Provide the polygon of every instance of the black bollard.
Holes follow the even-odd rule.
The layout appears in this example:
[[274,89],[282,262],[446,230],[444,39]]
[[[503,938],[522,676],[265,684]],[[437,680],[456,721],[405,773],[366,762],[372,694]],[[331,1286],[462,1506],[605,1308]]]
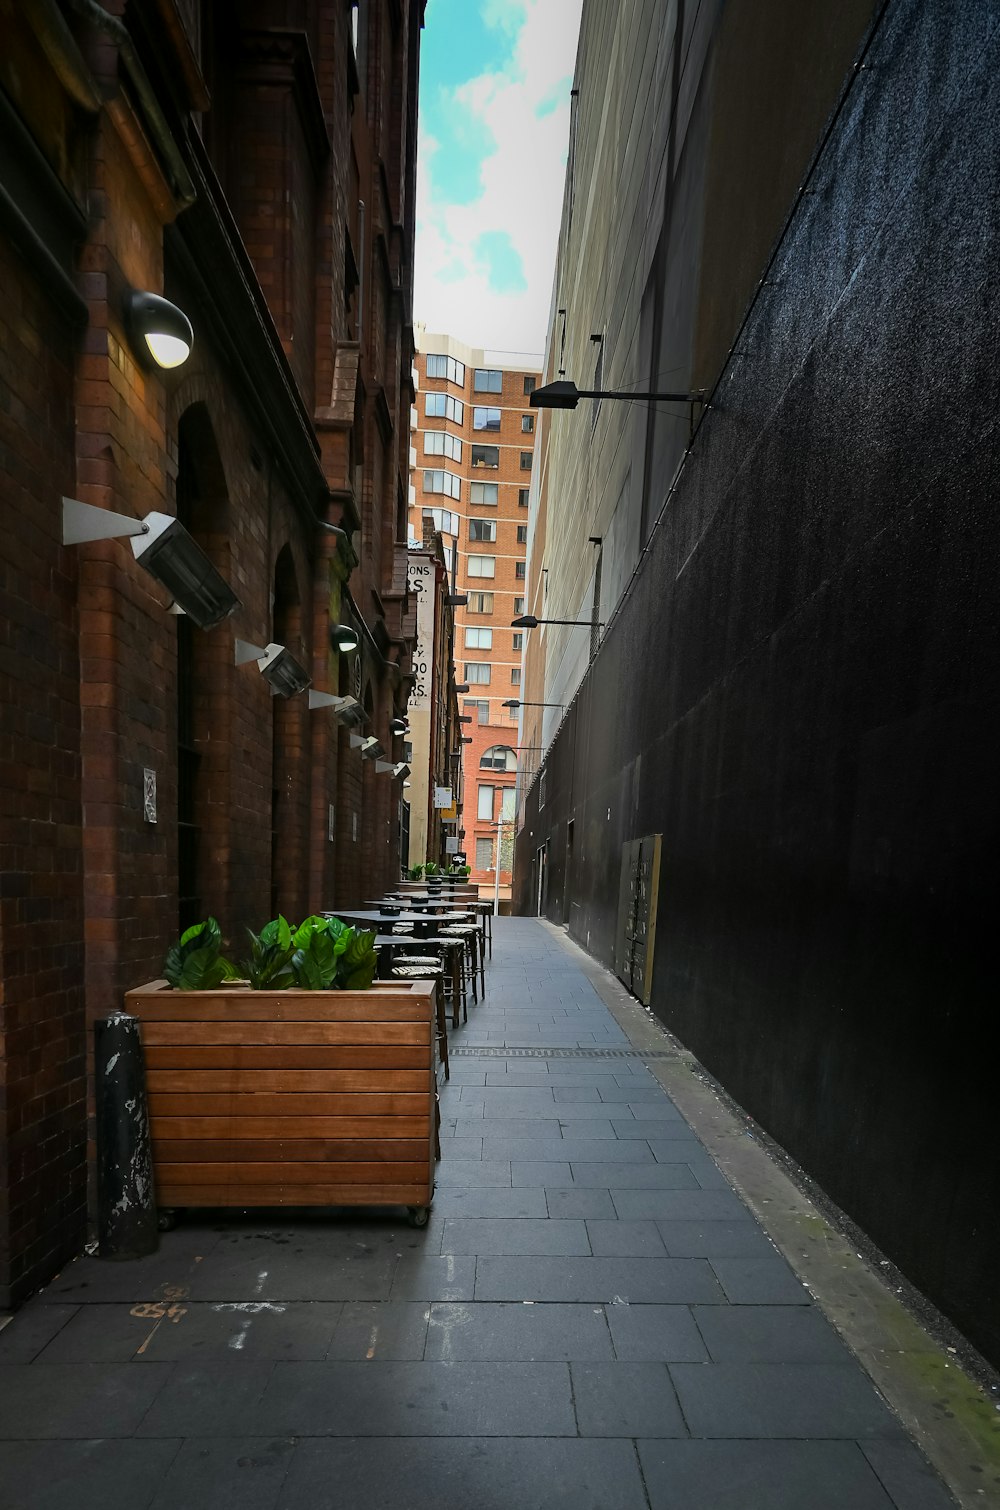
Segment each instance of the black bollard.
[[97,1191],[99,1256],[113,1259],[134,1259],[155,1252],[159,1242],[145,1085],[143,1052],[138,1018],[119,1012],[95,1023],[95,1087],[97,1144]]

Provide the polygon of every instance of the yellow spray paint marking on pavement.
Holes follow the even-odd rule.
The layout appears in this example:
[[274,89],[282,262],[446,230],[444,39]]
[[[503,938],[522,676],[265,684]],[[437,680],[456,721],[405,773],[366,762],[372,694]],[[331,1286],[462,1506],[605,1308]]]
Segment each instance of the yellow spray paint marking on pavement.
[[136,1352],[138,1357],[144,1354],[163,1321],[169,1320],[176,1325],[187,1312],[187,1308],[177,1303],[178,1300],[187,1296],[188,1292],[186,1288],[163,1286],[164,1300],[158,1302],[140,1303],[131,1308],[130,1315],[140,1319],[155,1319],[155,1324]]

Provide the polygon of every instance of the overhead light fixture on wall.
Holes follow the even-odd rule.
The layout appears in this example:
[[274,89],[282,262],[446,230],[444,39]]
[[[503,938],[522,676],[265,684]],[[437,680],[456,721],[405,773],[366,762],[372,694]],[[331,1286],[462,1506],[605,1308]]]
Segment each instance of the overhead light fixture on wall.
[[528,398],[531,407],[571,410],[576,408],[581,398],[657,402],[695,403],[704,401],[704,392],[634,392],[626,390],[579,390],[572,380],[559,380],[536,388]]
[[194,337],[191,323],[181,309],[161,296],[147,291],[133,291],[126,302],[126,322],[133,347],[145,365],[168,369],[176,368],[186,361],[193,346]]
[[377,774],[393,773],[395,769],[393,762],[380,759],[376,759],[375,768]]
[[68,497],[63,497],[63,545],[69,545],[129,536],[136,561],[170,592],[177,607],[202,629],[212,628],[241,606],[240,601],[205,553],[181,523],[173,516],[153,511],[140,520],[90,505]]
[[348,625],[338,623],[331,626],[329,632],[331,648],[340,653],[348,653],[357,649],[360,642],[358,633],[354,628]]
[[307,689],[311,680],[306,671],[283,645],[273,642],[263,647],[238,639],[235,642],[235,663],[240,666],[256,659],[259,670],[269,684],[272,695],[291,697]]
[[521,615],[511,621],[511,627],[519,629],[533,629],[543,625],[558,625],[574,627],[603,628],[602,624],[590,620],[584,621],[574,621],[552,618],[538,618],[533,615]]
[[404,779],[404,785],[408,785],[405,778],[409,776],[411,768],[409,764],[405,762],[398,762],[392,767],[394,779],[398,778],[402,776]]
[[400,717],[396,717],[391,720],[389,726],[390,733],[394,736],[398,737],[406,733],[409,727],[407,720]]

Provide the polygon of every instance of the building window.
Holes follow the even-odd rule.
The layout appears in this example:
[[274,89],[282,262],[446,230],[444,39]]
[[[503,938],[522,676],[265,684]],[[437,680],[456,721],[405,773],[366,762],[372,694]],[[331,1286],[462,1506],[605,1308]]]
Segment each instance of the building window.
[[469,577],[490,578],[495,577],[495,556],[469,555],[467,559],[467,573]]
[[515,616],[523,614],[525,610],[525,598],[522,596],[514,596],[514,612]]
[[483,752],[480,761],[480,769],[484,769],[512,773],[517,771],[517,760],[515,751],[511,747],[504,745],[495,745]]
[[517,543],[523,545],[527,545],[527,526],[523,525],[517,525]]
[[527,452],[522,451],[520,454],[520,470],[531,470],[532,464],[533,453],[529,451]]
[[529,505],[529,498],[530,488],[519,488],[518,493],[518,506],[527,509]]
[[424,453],[431,455],[443,455],[459,463],[462,459],[462,439],[444,431],[424,431]]
[[464,424],[464,403],[444,393],[434,392],[428,392],[425,396],[425,414],[429,417],[445,418],[459,425]]
[[467,612],[475,614],[492,614],[494,606],[493,592],[470,592]]
[[515,818],[516,810],[516,788],[512,786],[501,788],[501,819],[506,822],[510,822]]
[[457,535],[459,527],[459,517],[457,513],[444,509],[423,507],[422,516],[433,520],[435,528],[438,532]]
[[472,448],[472,468],[482,467],[499,468],[499,447],[473,444]]
[[533,433],[535,426],[535,420],[533,415],[529,414],[523,414],[521,418],[521,429],[523,433]]
[[443,378],[460,386],[464,386],[465,378],[465,364],[451,357],[443,354],[428,353],[426,360],[426,373],[428,378]]
[[526,397],[535,391],[537,384],[537,379],[533,376],[525,376],[523,383],[523,392]]
[[494,814],[494,786],[481,784],[478,788],[477,805],[477,816],[478,820],[492,821]]
[[445,494],[455,500],[461,500],[461,479],[444,470],[425,470],[423,474],[423,492],[428,493],[436,493]]
[[492,431],[499,431],[501,426],[501,412],[499,408],[485,407],[475,407],[473,413],[473,429],[477,431],[487,430]]
[[480,725],[490,723],[490,702],[486,699],[464,700],[463,707],[469,716],[475,716],[477,721]]
[[489,506],[494,506],[498,504],[498,483],[472,482],[470,486],[470,501],[472,505]]
[[469,518],[469,537],[470,541],[487,542],[496,542],[496,521],[491,519]]
[[521,670],[519,667],[511,668],[510,680],[512,685],[519,686],[521,682]]
[[477,871],[486,871],[492,869],[493,855],[493,837],[481,837],[476,839],[475,858],[475,866]]
[[490,663],[465,663],[464,672],[465,670],[464,681],[469,684],[489,684],[491,668]]
[[474,627],[465,629],[465,648],[482,649],[492,649],[492,628],[480,628]]
[[520,580],[526,579],[526,563],[523,561],[519,561],[515,563],[515,577]]
[[512,650],[515,652],[521,651],[523,647],[523,632],[514,632],[512,636]]
[[502,374],[501,370],[483,369],[474,369],[473,390],[477,392],[502,393]]

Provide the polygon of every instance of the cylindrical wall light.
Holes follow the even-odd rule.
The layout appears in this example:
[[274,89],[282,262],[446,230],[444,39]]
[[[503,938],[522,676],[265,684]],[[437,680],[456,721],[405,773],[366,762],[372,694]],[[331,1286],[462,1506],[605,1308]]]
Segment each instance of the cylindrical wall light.
[[147,291],[135,291],[130,294],[126,308],[126,317],[131,339],[138,355],[149,365],[170,369],[180,366],[188,357],[193,345],[193,327],[184,312],[163,297]]

